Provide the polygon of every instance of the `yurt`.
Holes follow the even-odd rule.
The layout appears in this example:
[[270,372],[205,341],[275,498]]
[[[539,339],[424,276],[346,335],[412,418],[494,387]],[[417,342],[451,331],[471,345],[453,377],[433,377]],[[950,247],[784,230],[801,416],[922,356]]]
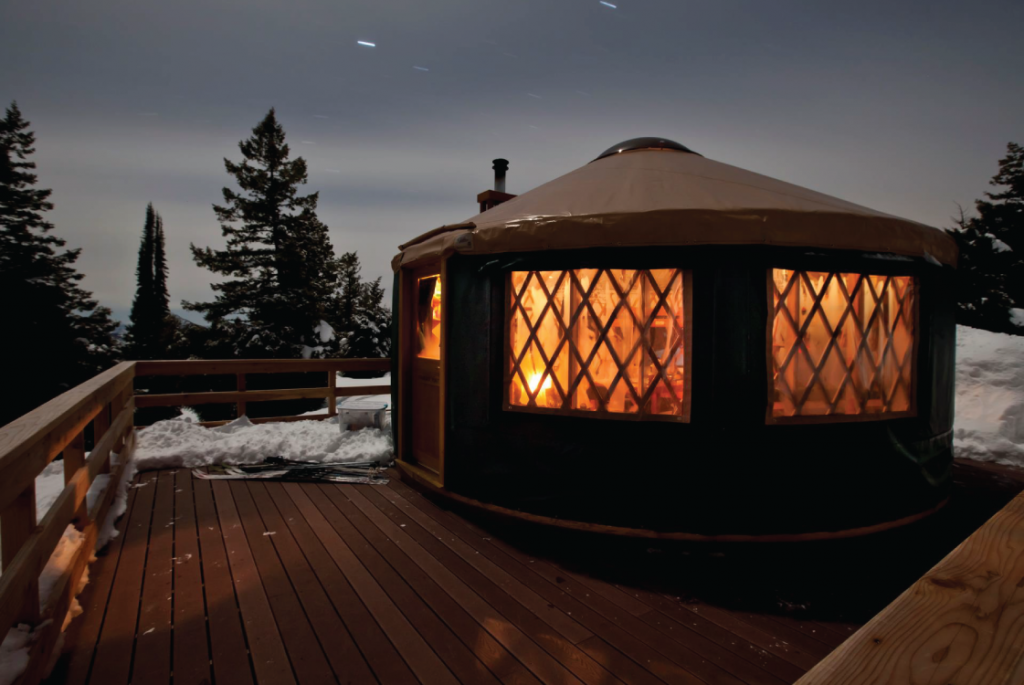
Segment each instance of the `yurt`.
[[613,534],[699,541],[794,541],[863,535],[915,522],[944,505],[950,491],[955,337],[953,283],[957,246],[945,232],[706,158],[670,139],[638,138],[612,147],[584,166],[518,196],[504,192],[505,160],[495,160],[496,188],[478,196],[481,213],[460,223],[439,227],[403,244],[395,258],[393,376],[395,445],[403,476],[424,489],[498,514],[545,524]]

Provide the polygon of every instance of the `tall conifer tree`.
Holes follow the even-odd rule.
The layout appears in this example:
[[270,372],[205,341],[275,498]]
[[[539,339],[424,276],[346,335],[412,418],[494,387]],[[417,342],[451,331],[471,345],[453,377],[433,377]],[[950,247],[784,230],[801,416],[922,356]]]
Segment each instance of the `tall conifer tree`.
[[169,295],[167,288],[167,269],[162,219],[150,203],[147,207],[146,218],[140,243],[136,273],[137,285],[135,297],[133,301],[126,338],[128,356],[135,359],[151,359],[174,358],[168,349],[174,336],[174,326],[170,318]]
[[51,190],[37,188],[36,164],[29,159],[34,153],[35,136],[16,104],[12,102],[0,124],[0,292],[3,296],[0,314],[6,331],[0,338],[0,354],[8,363],[8,393],[0,413],[0,426],[88,378],[113,363],[118,351],[112,334],[116,324],[110,319],[110,310],[101,306],[78,284],[83,277],[74,266],[81,250],[64,250],[65,241],[51,234],[54,225],[44,218],[44,213],[52,209]]
[[224,204],[213,206],[227,244],[225,250],[191,247],[196,264],[228,279],[211,285],[216,294],[212,302],[185,302],[185,308],[204,314],[210,323],[208,355],[287,358],[301,356],[304,347],[317,344],[314,331],[324,318],[334,292],[337,268],[326,227],[316,216],[318,193],[298,195],[298,188],[307,182],[307,164],[301,157],[289,159],[290,150],[285,140],[285,132],[272,109],[253,130],[251,137],[239,143],[243,159],[238,163],[225,159],[225,167],[240,189],[223,188]]
[[958,322],[970,326],[1003,332],[1024,333],[1024,147],[1012,142],[1007,145],[1007,156],[999,161],[999,172],[989,181],[999,192],[985,194],[986,198],[975,202],[977,216],[968,218],[962,213],[952,233],[961,251],[957,271],[958,287]]

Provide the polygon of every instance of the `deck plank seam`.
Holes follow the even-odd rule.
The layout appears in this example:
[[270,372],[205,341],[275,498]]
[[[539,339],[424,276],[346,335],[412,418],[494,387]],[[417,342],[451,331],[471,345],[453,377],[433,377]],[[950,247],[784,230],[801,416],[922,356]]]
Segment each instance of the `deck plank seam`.
[[[275,505],[285,523],[291,531],[292,527],[289,519],[280,505],[279,498],[284,497],[295,506],[296,512],[300,520],[296,525],[305,525],[313,536],[314,542],[322,548],[326,556],[325,560],[331,564],[351,591],[352,595],[369,615],[369,611],[362,599],[351,585],[343,570],[336,563],[294,502],[280,483],[270,483],[265,485],[268,495]],[[347,622],[341,610],[336,604],[305,548],[299,541],[293,531],[292,537],[307,563],[313,571],[327,599],[344,629],[348,632],[356,651],[377,683],[380,683],[380,678],[373,668],[371,659],[364,648],[356,638],[353,628],[350,624],[351,618]]]
[[[192,481],[192,475],[190,470],[186,469],[190,483],[190,497],[196,531],[196,547],[198,554],[197,560],[203,604],[203,612],[209,670],[211,685],[217,685],[213,656],[213,643],[210,622],[209,602],[207,594],[207,587],[206,570],[202,561],[202,537],[199,530],[199,514],[196,502],[196,492],[195,485]],[[246,652],[248,657],[248,647],[246,643]]]
[[[359,564],[372,580],[376,586],[388,599],[390,605],[393,606],[404,622],[419,639],[421,643],[434,657],[437,661],[451,677],[454,681],[458,682],[458,679],[445,662],[437,653],[398,604],[392,600],[389,594],[381,586],[377,579],[370,570],[358,557],[355,553],[350,544],[346,543],[350,552],[356,559]],[[340,515],[345,518],[354,529],[356,528],[349,518],[342,511],[338,510]],[[408,664],[415,674],[416,670],[412,664]],[[395,648],[398,649],[397,643]]]
[[[799,675],[782,675],[751,659],[762,659],[768,662],[776,661],[775,668],[802,674],[806,668],[788,661],[777,654],[713,621],[707,616],[694,611],[677,610],[685,613],[673,614],[663,608],[671,601],[661,597],[661,603],[655,605],[651,597],[657,598],[661,596],[646,590],[634,597],[655,609],[647,620],[656,620],[658,616],[683,626],[699,634],[704,634],[698,626],[702,622],[714,627],[714,631],[721,631],[737,641],[732,643],[738,650],[732,649],[721,640],[708,638],[742,658],[781,678],[791,680]],[[617,584],[618,589],[627,589]],[[693,621],[692,625],[687,621]]]
[[[149,512],[148,523],[145,546],[146,546],[141,573],[142,581],[140,584],[140,589],[136,611],[136,615],[135,626],[133,631],[132,642],[131,655],[128,666],[128,681],[130,685],[134,669],[135,659],[138,640],[138,627],[142,609],[142,591],[145,585],[146,572],[149,559],[149,547],[152,534],[153,513],[156,506],[156,498],[154,494],[152,505]],[[147,486],[152,485],[155,491],[158,477],[155,473],[153,478],[144,485]]]
[[[649,662],[645,663],[639,661],[636,657],[624,652],[618,647],[608,641],[607,637],[602,631],[606,630],[606,626],[611,625],[611,629],[615,628],[614,622],[609,621],[584,602],[568,593],[556,585],[552,585],[555,591],[566,597],[571,601],[579,603],[582,608],[593,613],[601,622],[601,628],[587,628],[594,634],[585,640],[581,641],[580,645],[589,642],[595,638],[620,655],[624,659],[631,661],[653,678],[661,682],[665,682],[664,678],[649,668]],[[442,520],[435,516],[432,509],[429,510],[419,506],[413,502],[411,498],[406,498],[396,489],[391,489],[399,498],[406,502],[408,506],[415,506],[417,509],[436,521],[440,525],[461,538],[468,544],[475,549],[477,548],[472,541],[466,539]],[[436,510],[441,515],[447,518],[451,513],[439,507]],[[524,568],[525,572],[529,572],[534,569],[527,568],[522,564],[510,557],[511,561]],[[591,658],[595,658],[587,649],[581,647]],[[643,644],[643,646],[654,651],[650,645]],[[491,548],[495,550],[507,555],[496,547]],[[547,580],[540,576],[541,581],[547,583]],[[679,669],[688,673],[684,667]],[[609,670],[607,666],[600,664],[607,670]],[[616,678],[619,674],[613,674]],[[544,598],[547,601],[551,601]]]
[[[341,682],[343,675],[338,673],[335,669],[328,654],[328,650],[309,615],[307,604],[303,600],[289,567],[281,553],[279,544],[276,540],[277,532],[273,535],[269,535],[271,544],[299,605],[302,609],[303,615],[310,627],[327,663],[335,677],[336,681]],[[283,524],[287,529],[286,533],[291,537],[303,563],[305,563],[342,627],[347,630],[345,623],[337,609],[329,599],[327,589],[313,569],[313,565],[300,545],[296,542],[286,517],[271,496],[267,493],[267,498]],[[262,507],[256,506],[257,511],[264,529],[269,532],[270,528]],[[247,485],[251,498],[255,487],[264,485],[258,481],[248,481]],[[263,491],[267,492],[264,486]]]
[[[429,520],[442,531],[448,533],[448,538],[430,529],[413,515],[406,512],[387,496],[373,490],[373,495],[386,502],[397,511],[415,522],[423,529],[444,545],[450,551],[489,580],[513,600],[518,603],[570,643],[574,645],[594,635],[577,620],[556,609],[552,612],[539,612],[537,604],[550,609],[550,602],[541,596],[482,554],[443,522],[410,505],[413,511]],[[568,627],[560,627],[551,621],[550,613],[554,613],[557,617],[566,619],[569,623]],[[577,633],[576,638],[565,633],[567,629]],[[511,591],[513,589],[527,596],[524,598]],[[395,492],[388,488],[387,492]]]
[[[392,570],[399,581],[405,584],[409,591],[417,596],[425,608],[448,630],[452,637],[470,653],[496,681],[503,682],[501,676],[488,666],[486,662],[477,655],[472,644],[467,643],[444,616],[440,614],[432,602],[426,599],[412,584],[405,573],[382,551],[380,547],[367,537],[361,526],[349,516],[341,512],[348,520],[357,534],[363,539],[371,550]],[[370,526],[379,531],[384,539],[384,544],[389,545],[394,548],[394,553],[406,559],[410,565],[422,571],[418,565],[387,536],[386,532],[382,530],[371,520],[364,515],[365,525]],[[531,671],[498,642],[509,658],[514,660],[524,668],[527,673]],[[435,581],[423,572],[428,582],[434,583],[438,592],[450,597]],[[452,601],[463,611],[462,607],[453,599]],[[489,636],[481,625],[479,629]],[[421,636],[426,640],[422,632],[417,628]],[[471,615],[467,613],[468,619],[473,620]]]
[[171,582],[170,607],[169,652],[168,659],[170,666],[170,683],[174,684],[175,626],[176,622],[175,611],[177,596],[177,575],[174,571],[174,566],[178,541],[178,524],[177,499],[174,495],[177,487],[178,469],[172,469],[170,478],[171,484],[171,509],[172,521],[170,557],[170,576]]
[[[451,513],[431,502],[420,494],[413,491],[407,499],[398,488],[392,488],[395,495],[409,506],[414,507],[443,526],[446,526],[434,513],[436,507],[436,512],[439,516],[455,518]],[[701,682],[705,682],[686,665],[680,663],[669,655],[658,649],[647,641],[640,640],[643,646],[655,653],[659,654],[677,669],[688,676]],[[592,606],[587,604],[567,593],[562,588],[555,584],[551,584],[554,589],[581,603],[584,607],[593,612],[602,621],[601,630],[608,626],[617,627],[620,622],[614,617],[610,618]],[[652,671],[648,663],[642,663],[632,656],[624,652],[606,639],[600,632],[595,635],[603,642],[620,654],[624,658],[629,659],[643,668],[654,677],[664,681],[664,676]],[[493,549],[500,551],[516,563],[537,575],[546,583],[551,583],[532,566],[526,566],[517,561],[497,546],[492,544]],[[417,498],[421,498],[428,507],[418,506]],[[700,660],[708,660],[703,656],[692,651]],[[563,572],[565,570],[552,566],[553,569]],[[467,524],[462,524],[468,529],[473,528]],[[452,534],[459,535],[454,530]]]
[[[404,532],[400,533],[407,538],[411,549],[417,550],[466,592],[479,606],[486,607],[489,613],[499,618],[524,642],[524,646],[517,648],[512,645],[516,642],[494,632],[494,627],[481,620],[471,608],[467,607],[462,599],[452,593],[450,588],[442,586],[442,590],[461,607],[516,660],[531,674],[545,683],[544,675],[523,660],[522,649],[536,650],[535,654],[541,657],[544,663],[555,667],[564,681],[565,675],[577,683],[581,682],[557,659],[550,654],[528,634],[512,622],[461,578],[452,571],[410,535]],[[354,506],[355,506],[338,487],[329,489]],[[365,518],[379,529],[384,530],[379,523],[362,513]],[[421,561],[413,559],[417,566],[429,573]]]
[[[286,570],[275,545],[272,540],[273,536],[266,536],[271,538],[269,544],[274,556],[281,568],[292,598],[299,607],[303,619],[316,640],[324,663],[337,681],[326,654],[309,621],[305,608],[299,598],[291,579]],[[265,577],[269,570],[260,564],[248,541],[249,533],[245,523],[245,517],[239,512],[239,520],[244,536],[252,554],[258,580],[266,593],[269,587]],[[239,504],[237,494],[245,494],[251,502],[252,498],[245,481],[231,481],[229,489],[237,511]],[[295,643],[284,639],[284,633],[282,639],[289,663],[292,667],[294,677],[297,683],[302,683],[296,663],[292,653]],[[271,601],[271,595],[267,594],[270,610],[276,625],[280,628],[282,622],[281,607],[280,602]],[[253,502],[253,507],[256,511],[259,524],[264,532],[269,532],[258,509]],[[287,597],[285,593],[280,597]]]
[[[396,642],[376,617],[372,608],[357,586],[331,552],[331,547],[318,530],[319,522],[309,517],[314,514],[319,517],[330,533],[345,547],[352,551],[346,539],[311,496],[301,489],[291,490],[286,487],[285,493],[298,509],[304,520],[339,571],[352,592],[352,595],[363,609],[368,620],[372,621],[387,644],[410,675],[415,676],[405,657],[400,651]],[[381,677],[372,666],[373,661],[368,659],[375,677]],[[343,514],[335,508],[337,515],[344,518]],[[360,561],[353,552],[356,562]],[[304,498],[305,503],[299,501]]]
[[[565,653],[559,656],[554,653],[550,644],[540,642],[516,621],[484,597],[480,597],[491,606],[494,611],[532,640],[538,647],[569,673],[585,682],[587,678],[596,679],[595,674],[583,675],[580,671],[588,668],[595,669],[605,675],[598,680],[602,682],[623,682],[588,654],[581,650],[537,616],[528,608],[509,596],[510,608],[520,607],[519,612],[526,612],[524,618],[531,618],[551,629],[550,637]],[[440,546],[437,550],[451,556],[457,569],[462,564],[471,576],[477,576],[483,582],[494,586],[500,597],[508,596],[507,592],[445,545],[443,540],[393,505],[382,495],[374,493],[374,497],[379,497],[380,502],[366,502],[369,506],[374,507],[390,520],[394,517],[388,513],[388,508],[394,510],[394,514],[409,522],[414,527],[407,530],[420,530],[421,534]],[[451,565],[427,550],[440,563],[451,571]],[[338,485],[339,490],[350,487]],[[463,574],[456,574],[461,579]]]
[[[211,486],[211,493],[218,519],[218,523],[222,537],[225,541],[225,557],[232,576],[232,586],[235,591],[236,602],[238,606],[243,633],[246,638],[246,644],[253,671],[253,681],[262,685],[260,677],[255,665],[255,656],[249,642],[246,618],[238,596],[236,570],[232,563],[231,551],[227,547],[223,520],[221,516],[221,508],[217,494],[218,489],[229,499],[239,521],[238,526],[240,533],[241,544],[246,550],[255,570],[255,561],[237,511],[237,506],[234,500],[234,495],[225,483],[225,488],[215,488]],[[294,666],[281,637],[281,648],[285,655],[294,682],[299,683]],[[264,596],[270,615],[274,617],[273,611],[268,599]],[[275,629],[280,638],[280,631],[275,619]],[[257,578],[262,583],[257,570]]]
[[[306,605],[302,600],[293,578],[275,540],[278,531],[271,531],[265,517],[262,508],[255,505],[255,500],[252,495],[253,488],[256,484],[251,481],[244,481],[238,485],[248,491],[250,499],[254,500],[254,506],[259,517],[259,522],[264,531],[264,535],[270,538],[270,548],[273,550],[278,563],[283,571],[289,587],[291,588],[291,592],[302,612],[302,616],[313,634],[324,660],[330,669],[336,681],[339,681],[339,675],[333,671],[334,669],[327,654],[327,650],[320,636],[313,626]],[[303,553],[303,559],[308,565],[308,561]],[[276,504],[272,504],[280,516]],[[266,534],[272,532],[271,536]],[[258,564],[256,569],[260,570]],[[273,611],[273,603],[271,607]]]
[[102,614],[96,633],[95,641],[90,648],[89,662],[82,683],[90,683],[95,660],[110,604],[110,598],[113,592],[113,581],[122,560],[121,549],[127,530],[127,525],[135,505],[135,489],[129,484],[130,491],[126,505],[126,509],[120,520],[121,530],[117,531],[118,536],[122,538],[118,546],[118,556],[111,572],[111,582],[102,606]]

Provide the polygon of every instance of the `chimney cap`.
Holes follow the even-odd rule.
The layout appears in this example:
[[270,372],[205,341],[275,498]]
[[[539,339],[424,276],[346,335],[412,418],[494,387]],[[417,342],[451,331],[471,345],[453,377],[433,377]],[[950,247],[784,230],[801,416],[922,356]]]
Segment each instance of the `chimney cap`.
[[500,172],[507,171],[509,167],[509,160],[501,158],[493,159],[493,168],[496,172]]

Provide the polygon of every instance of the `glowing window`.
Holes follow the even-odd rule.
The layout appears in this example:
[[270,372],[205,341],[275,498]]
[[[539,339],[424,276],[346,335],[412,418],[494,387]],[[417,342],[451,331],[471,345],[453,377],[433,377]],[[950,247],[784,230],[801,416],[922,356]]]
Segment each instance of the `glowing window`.
[[507,408],[612,417],[659,418],[686,421],[689,415],[689,377],[686,272],[678,269],[579,269],[567,271],[523,271],[511,273],[509,282]]
[[416,297],[416,320],[417,324],[416,339],[416,357],[435,360],[440,360],[441,320],[441,283],[439,275],[431,275],[417,280]]
[[773,380],[770,405],[772,418],[888,415],[907,415],[913,411],[915,327],[915,283],[912,277],[798,271],[774,269],[772,273],[773,302],[771,359]]

